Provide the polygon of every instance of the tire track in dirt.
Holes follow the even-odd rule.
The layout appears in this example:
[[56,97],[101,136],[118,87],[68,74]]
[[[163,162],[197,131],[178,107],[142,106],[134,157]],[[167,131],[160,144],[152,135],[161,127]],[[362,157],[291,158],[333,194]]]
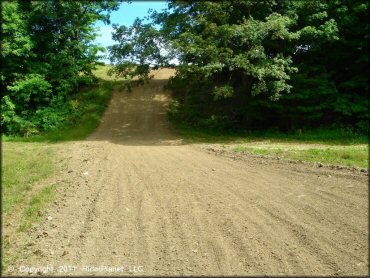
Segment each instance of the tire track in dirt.
[[[275,215],[270,212],[273,211],[271,212],[277,211],[281,212],[282,210],[282,208],[274,207],[274,206],[270,204],[268,209],[264,206],[259,206],[262,207],[269,215],[270,213],[270,216],[275,218]],[[292,208],[290,209],[285,209],[288,211],[294,211],[294,209]],[[299,236],[305,236],[306,233],[301,233],[303,234]],[[285,215],[285,218],[289,219],[288,215]],[[320,249],[317,245],[316,248],[317,250],[321,250]],[[357,257],[353,254],[348,255],[350,256]],[[273,200],[273,197],[271,196],[270,200]],[[226,186],[225,186],[226,189],[230,188]],[[297,220],[296,220],[291,223],[297,222]],[[235,195],[236,196],[240,195],[239,194],[239,193]],[[273,209],[272,211],[271,209],[271,205]],[[291,229],[294,230],[298,230],[296,229]],[[253,199],[257,199],[259,198],[255,198]],[[268,221],[268,219],[265,220]],[[322,239],[325,240],[325,238]],[[328,260],[327,257],[326,260]],[[213,192],[215,191],[214,189]],[[312,241],[307,241],[310,242]],[[313,218],[312,220],[314,220]],[[343,252],[343,249],[342,250]]]

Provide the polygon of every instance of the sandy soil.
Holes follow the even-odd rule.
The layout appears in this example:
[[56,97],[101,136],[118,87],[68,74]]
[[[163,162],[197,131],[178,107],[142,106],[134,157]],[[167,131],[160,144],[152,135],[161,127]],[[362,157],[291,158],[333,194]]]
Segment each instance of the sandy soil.
[[[165,113],[168,95],[162,88],[171,72],[162,70],[150,84],[134,89],[131,93],[116,91],[98,129],[86,141],[67,143],[61,155],[67,164],[58,178],[58,197],[48,210],[49,218],[36,225],[20,242],[29,242],[19,250],[13,251],[22,253],[12,274],[20,275],[19,266],[50,267],[46,269],[34,270],[34,274],[55,275],[280,275],[366,275],[368,268],[368,198],[367,173],[333,169],[306,164],[295,164],[255,157],[240,157],[207,150],[201,145],[187,145],[170,133]],[[49,272],[52,265],[55,272]]]

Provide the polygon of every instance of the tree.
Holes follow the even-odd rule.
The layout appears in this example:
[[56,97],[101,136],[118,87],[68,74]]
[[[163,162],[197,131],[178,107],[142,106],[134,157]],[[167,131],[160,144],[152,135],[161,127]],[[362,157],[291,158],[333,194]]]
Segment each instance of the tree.
[[[252,126],[256,116],[251,105],[256,100],[262,101],[266,104],[290,93],[292,87],[290,81],[292,74],[297,72],[297,66],[292,63],[297,52],[309,52],[311,48],[323,41],[336,39],[337,30],[335,21],[328,16],[326,1],[260,1],[246,0],[217,2],[205,1],[169,1],[168,10],[158,13],[153,11],[150,16],[151,24],[159,26],[158,30],[137,21],[132,29],[116,28],[115,38],[119,43],[111,48],[112,60],[119,64],[115,71],[119,74],[137,74],[142,77],[147,77],[149,72],[148,61],[157,61],[160,66],[172,66],[170,61],[176,58],[179,63],[176,75],[170,82],[170,86],[178,97],[179,114],[184,120],[193,124],[217,126],[238,125],[242,127]],[[131,55],[137,56],[138,60],[135,65],[131,64],[131,70],[122,61]],[[153,33],[160,44],[145,48],[149,40],[153,41]],[[128,30],[135,30],[135,36],[130,36]],[[146,69],[139,72],[132,70],[137,68]]]
[[[283,96],[277,103],[270,104],[268,113],[273,118],[278,120],[278,125],[290,128],[307,127],[315,127],[319,125],[329,126],[333,125],[350,127],[367,133],[369,124],[369,103],[368,80],[369,73],[368,62],[368,42],[369,24],[367,19],[368,9],[368,3],[357,0],[353,1],[327,1],[324,16],[332,18],[337,22],[338,33],[337,38],[329,40],[318,40],[310,46],[309,51],[300,52],[295,55],[293,61],[300,71],[292,76],[292,83],[293,87],[292,94]],[[298,14],[300,18],[307,18],[302,8]]]
[[119,0],[90,1],[65,1],[59,0],[37,1],[24,0],[26,1],[2,1],[2,41],[3,45],[2,54],[3,69],[1,77],[4,96],[2,100],[2,126],[7,134],[31,134],[54,128],[63,123],[71,110],[68,99],[77,91],[79,84],[92,79],[92,70],[96,64],[98,47],[92,43],[96,35],[94,24],[98,19],[109,23],[109,13],[119,7]]

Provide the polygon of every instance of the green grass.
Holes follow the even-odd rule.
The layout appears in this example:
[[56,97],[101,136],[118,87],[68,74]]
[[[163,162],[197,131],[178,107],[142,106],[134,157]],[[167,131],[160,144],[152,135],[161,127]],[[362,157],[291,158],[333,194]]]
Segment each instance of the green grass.
[[366,145],[352,146],[348,146],[314,147],[301,148],[299,145],[295,147],[290,145],[285,147],[263,146],[254,147],[241,145],[234,148],[233,150],[239,152],[247,152],[249,153],[266,155],[286,159],[298,160],[310,162],[319,162],[323,164],[341,165],[348,166],[355,166],[363,168],[368,168],[369,158],[369,147]]
[[173,131],[185,139],[189,143],[239,143],[264,141],[268,140],[271,142],[285,142],[308,143],[314,143],[332,145],[342,145],[367,144],[369,139],[366,135],[360,134],[352,131],[352,130],[343,128],[331,129],[322,129],[324,128],[310,130],[306,130],[294,132],[285,132],[267,130],[267,131],[218,131],[203,129],[199,129],[176,123],[173,123]]
[[[56,164],[56,154],[58,146],[42,143],[4,142],[2,144],[3,163],[2,168],[2,209],[4,229],[11,222],[19,224],[19,228],[17,232],[26,232],[32,225],[40,219],[42,211],[47,203],[54,198],[55,186],[48,186],[35,190],[35,185],[56,173],[57,169]],[[16,260],[19,254],[9,254],[10,244],[9,239],[3,235],[3,248],[2,252],[3,264],[3,271],[8,264]]]
[[125,79],[121,77],[111,76],[108,75],[108,70],[112,68],[112,66],[110,65],[99,65],[93,72],[95,76],[103,80],[110,81],[124,81]]
[[42,215],[41,212],[48,203],[49,202],[54,199],[56,186],[54,185],[50,185],[48,186],[47,186],[40,192],[37,195],[33,196],[30,202],[24,212],[24,214],[22,219],[22,223],[19,230],[22,231],[27,231],[31,226],[32,228],[32,224],[38,222],[41,218]]
[[219,131],[199,129],[180,124],[175,122],[172,129],[188,143],[216,143],[238,145],[232,149],[235,151],[243,151],[256,154],[266,155],[288,159],[312,162],[319,162],[325,164],[329,164],[349,166],[356,166],[364,168],[368,168],[369,156],[368,137],[362,134],[356,133],[349,129],[318,129],[285,133],[277,131],[231,132]]
[[3,136],[3,141],[22,142],[56,142],[76,140],[84,140],[91,132],[95,130],[99,123],[100,119],[108,104],[112,94],[113,86],[117,83],[112,81],[105,81],[101,80],[97,86],[83,90],[76,96],[80,107],[80,116],[76,119],[74,124],[67,125],[62,128],[55,130],[53,130],[43,134],[30,137],[9,137]]
[[3,142],[3,166],[2,171],[3,175],[2,186],[2,207],[4,215],[11,212],[12,208],[22,202],[27,194],[31,189],[33,184],[52,175],[56,169],[54,161],[56,149],[41,143],[25,143]]

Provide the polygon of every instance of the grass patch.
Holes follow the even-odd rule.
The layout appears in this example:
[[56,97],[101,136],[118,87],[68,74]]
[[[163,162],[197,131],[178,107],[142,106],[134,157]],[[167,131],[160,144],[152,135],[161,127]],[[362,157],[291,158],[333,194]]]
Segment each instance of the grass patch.
[[94,75],[100,79],[108,81],[124,81],[125,79],[126,78],[120,77],[110,76],[109,77],[108,72],[112,67],[111,65],[100,65],[96,67],[96,68],[93,72]]
[[[54,199],[55,193],[56,193],[55,189],[56,185],[49,185],[43,189],[34,196],[31,199],[29,203],[23,211],[21,218],[21,224],[16,232],[26,232],[31,228],[33,224],[38,222],[41,220],[43,215],[42,212],[49,202]],[[9,264],[11,264],[17,260],[20,256],[19,252],[11,254],[9,251],[11,246],[8,235],[7,237],[3,237],[3,241],[2,258],[3,258],[2,265],[2,270],[5,270]]]
[[350,166],[355,166],[364,168],[368,168],[369,158],[369,148],[367,145],[351,146],[341,146],[323,147],[302,149],[298,147],[295,148],[290,146],[285,148],[277,147],[265,147],[261,146],[255,147],[241,145],[234,148],[233,151],[243,152],[247,152],[255,154],[259,154],[288,159],[298,160],[310,162],[319,162],[324,164],[328,164]]
[[173,122],[172,130],[183,138],[189,143],[210,143],[233,144],[240,144],[232,150],[236,151],[243,151],[256,154],[266,155],[288,159],[305,161],[310,162],[319,162],[325,164],[329,164],[360,167],[367,168],[369,161],[369,151],[368,142],[369,138],[365,135],[357,133],[349,129],[342,128],[306,130],[286,133],[277,131],[235,131],[219,131],[195,128]]
[[22,232],[27,231],[32,225],[34,223],[38,222],[41,218],[42,215],[41,212],[44,208],[46,204],[54,198],[55,194],[55,185],[50,185],[46,187],[40,192],[37,195],[33,196],[27,208],[25,209],[23,218],[22,219],[22,223],[19,230]]
[[27,143],[2,142],[3,152],[3,166],[2,171],[3,175],[2,186],[2,209],[4,214],[11,212],[12,208],[22,202],[33,184],[52,175],[56,169],[54,162],[56,149],[45,144]]
[[30,143],[8,142],[2,142],[3,157],[2,172],[2,192],[3,234],[3,247],[2,251],[3,265],[3,271],[6,266],[18,258],[20,254],[9,254],[10,244],[8,236],[7,225],[13,221],[17,221],[20,225],[19,230],[14,232],[28,231],[32,224],[40,219],[40,213],[47,203],[53,198],[55,190],[54,186],[48,186],[37,192],[34,188],[35,184],[55,174],[57,169],[55,161],[56,157],[57,146],[43,143]]
[[361,134],[345,128],[327,129],[318,129],[289,132],[283,132],[270,130],[264,131],[219,131],[195,128],[185,125],[177,123],[173,123],[173,131],[183,138],[189,143],[237,143],[266,141],[275,142],[310,143],[314,143],[332,145],[342,145],[367,144],[369,139],[366,135]]

